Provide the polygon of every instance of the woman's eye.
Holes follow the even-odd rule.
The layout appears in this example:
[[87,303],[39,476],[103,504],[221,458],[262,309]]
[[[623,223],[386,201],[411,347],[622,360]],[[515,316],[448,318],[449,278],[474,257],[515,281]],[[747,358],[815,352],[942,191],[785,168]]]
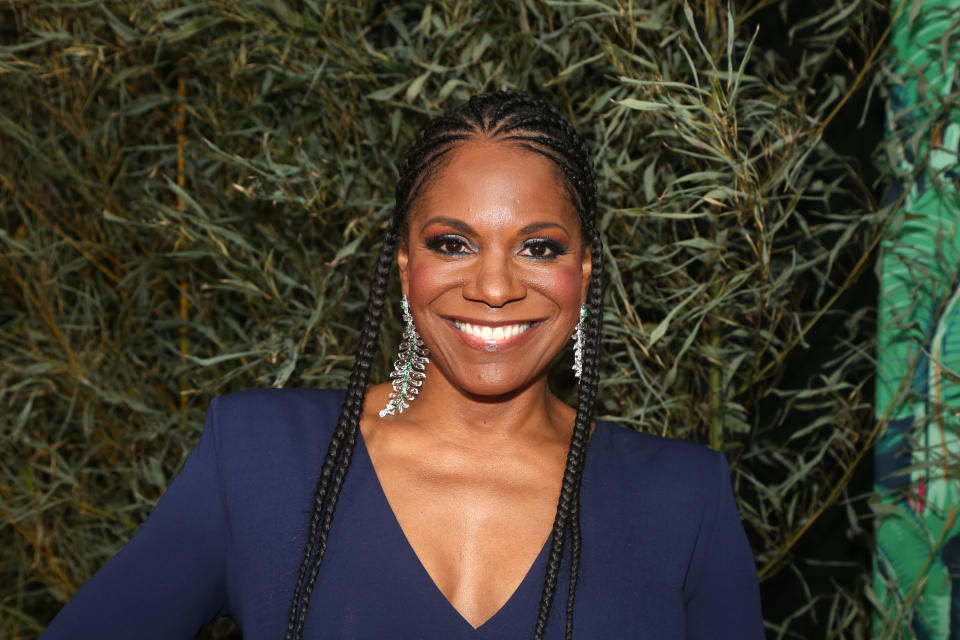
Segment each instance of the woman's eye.
[[543,239],[536,239],[534,240],[529,240],[523,244],[521,255],[540,259],[555,258],[566,253],[567,248],[554,241]]
[[429,249],[442,254],[453,255],[459,255],[468,253],[471,249],[467,241],[460,237],[448,235],[436,236],[427,240],[426,245]]

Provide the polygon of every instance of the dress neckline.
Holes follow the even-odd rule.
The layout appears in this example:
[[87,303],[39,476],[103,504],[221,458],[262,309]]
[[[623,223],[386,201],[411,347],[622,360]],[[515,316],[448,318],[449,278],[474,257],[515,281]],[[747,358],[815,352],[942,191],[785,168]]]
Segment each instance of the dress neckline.
[[[450,601],[441,590],[419,557],[402,527],[387,497],[368,451],[363,434],[358,429],[358,447],[359,461],[371,478],[376,488],[377,509],[385,510],[385,518],[391,522],[390,527],[394,533],[402,542],[404,553],[416,568],[416,573],[429,584],[444,608],[448,611],[465,626],[465,630],[479,634],[495,626],[497,620],[507,615],[508,610],[514,608],[518,601],[528,600],[523,594],[539,585],[531,585],[532,576],[542,576],[545,572],[546,561],[553,538],[552,530],[549,534],[521,580],[505,602],[488,618],[475,628]],[[588,450],[582,486],[588,485],[590,461],[594,456],[591,452],[592,446]],[[595,444],[597,432],[603,422],[598,420],[591,438],[591,444]],[[539,602],[539,591],[532,599]],[[534,616],[535,611],[529,615]]]

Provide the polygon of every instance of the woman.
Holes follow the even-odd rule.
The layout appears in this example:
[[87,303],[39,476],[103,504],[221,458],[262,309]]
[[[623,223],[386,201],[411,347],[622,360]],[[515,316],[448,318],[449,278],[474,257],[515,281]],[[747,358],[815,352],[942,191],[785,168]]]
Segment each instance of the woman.
[[[762,638],[755,569],[735,507],[724,457],[697,445],[640,434],[592,419],[598,382],[602,312],[602,246],[594,221],[596,189],[591,159],[581,138],[563,116],[540,100],[514,91],[481,95],[426,124],[402,162],[394,212],[375,271],[354,370],[346,393],[300,390],[253,390],[213,400],[198,448],[133,540],[72,599],[46,632],[44,638],[190,638],[209,618],[229,614],[249,638],[571,638],[627,638],[745,640]],[[382,309],[400,301],[405,332],[392,383],[367,388],[369,366],[376,353]],[[576,411],[556,398],[547,387],[547,370],[572,335],[580,387]],[[387,300],[387,283],[394,259],[399,267],[403,300]]]

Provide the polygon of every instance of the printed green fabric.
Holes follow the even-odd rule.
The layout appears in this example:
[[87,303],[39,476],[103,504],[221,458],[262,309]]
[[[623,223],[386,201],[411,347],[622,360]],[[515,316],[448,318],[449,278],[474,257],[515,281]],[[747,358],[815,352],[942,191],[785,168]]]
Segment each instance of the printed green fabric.
[[960,482],[948,463],[960,453],[957,416],[960,406],[960,291],[958,287],[960,195],[958,191],[960,135],[960,112],[942,98],[956,91],[960,43],[949,36],[960,15],[960,0],[895,4],[892,31],[892,78],[887,116],[888,136],[887,154],[894,173],[889,198],[898,208],[882,244],[877,357],[876,419],[888,422],[875,448],[878,523],[874,586],[881,605],[874,617],[873,638],[960,639],[960,521],[956,517]]

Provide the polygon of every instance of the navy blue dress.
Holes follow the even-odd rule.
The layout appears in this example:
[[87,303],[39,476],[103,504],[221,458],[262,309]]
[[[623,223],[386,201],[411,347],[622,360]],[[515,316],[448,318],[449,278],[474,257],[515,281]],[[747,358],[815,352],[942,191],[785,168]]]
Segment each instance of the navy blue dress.
[[[251,390],[213,399],[199,444],[135,537],[67,603],[45,632],[42,639],[189,639],[213,617],[232,616],[247,640],[274,639],[283,637],[295,578],[302,553],[317,471],[339,411],[343,392],[312,390]],[[582,486],[582,568],[575,609],[575,637],[590,639],[640,638],[655,640],[758,640],[763,638],[756,571],[733,498],[725,457],[696,444],[641,434],[600,421],[591,439]],[[326,556],[313,593],[304,637],[310,639],[408,639],[485,640],[531,638],[545,571],[548,541],[515,593],[491,619],[475,630],[446,600],[419,562],[392,513],[361,438],[340,498]],[[566,580],[562,577],[546,637],[562,638]]]

